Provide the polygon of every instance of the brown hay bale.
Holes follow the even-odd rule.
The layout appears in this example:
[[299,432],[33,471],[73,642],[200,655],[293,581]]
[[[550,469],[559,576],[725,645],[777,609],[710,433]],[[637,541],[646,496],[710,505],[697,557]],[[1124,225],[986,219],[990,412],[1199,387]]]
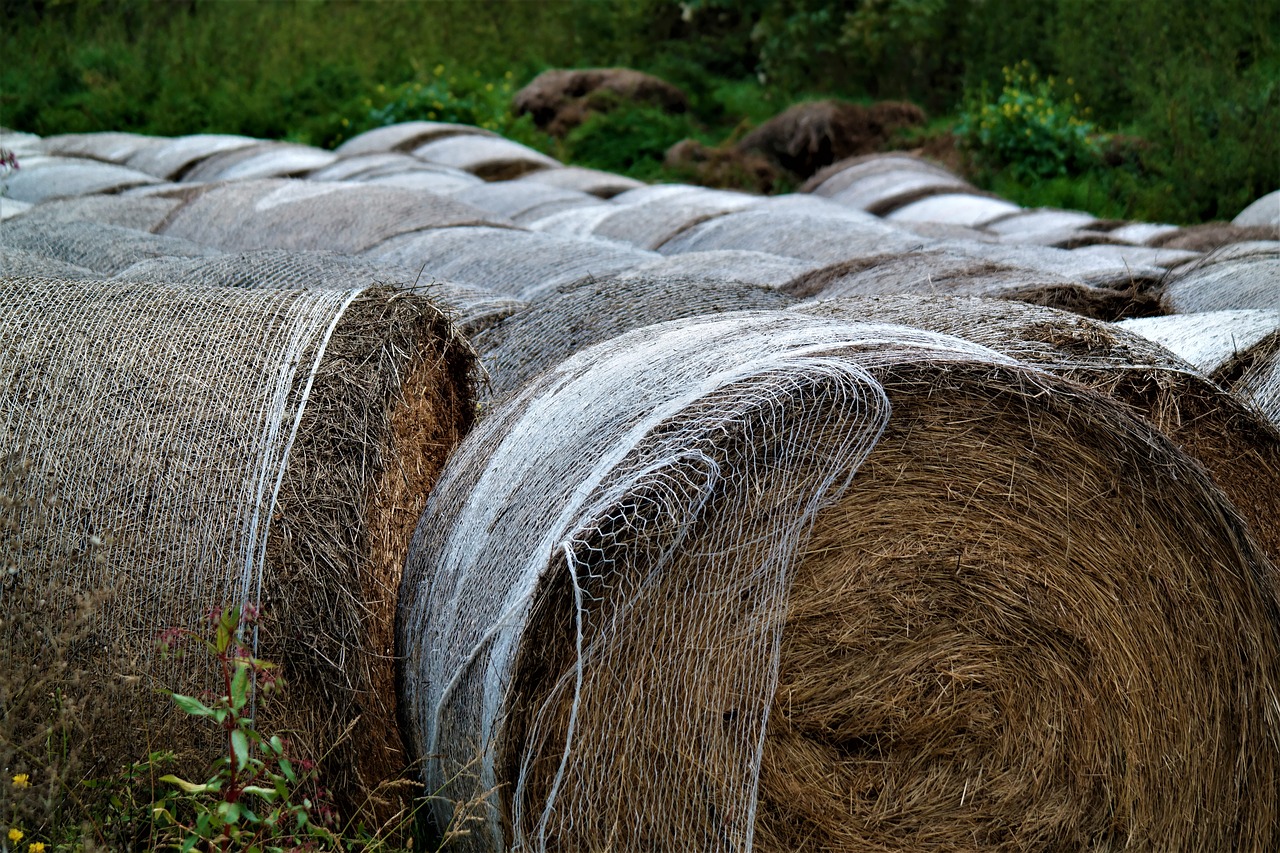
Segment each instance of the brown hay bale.
[[888,142],[894,132],[902,128],[922,125],[925,120],[924,112],[914,105],[901,102],[884,102],[869,106],[829,99],[795,104],[749,133],[736,146],[740,152],[758,152],[800,178],[808,178],[820,169],[840,160],[877,151]]
[[543,72],[515,94],[512,108],[516,115],[530,114],[538,127],[554,135],[562,137],[583,121],[591,110],[606,110],[617,100],[650,104],[669,112],[684,112],[688,107],[687,97],[679,88],[655,76],[626,68],[593,68],[589,69],[554,69]]
[[194,134],[170,139],[161,145],[144,148],[133,155],[125,165],[165,180],[175,181],[183,179],[189,170],[202,161],[219,153],[259,145],[261,140],[245,136],[221,134]]
[[232,182],[211,187],[174,210],[157,232],[230,251],[243,251],[259,249],[324,250],[353,254],[365,251],[394,236],[425,229],[464,225],[511,226],[510,220],[442,195],[359,182],[325,182],[277,179]]
[[113,275],[141,261],[157,257],[198,257],[219,254],[215,249],[178,237],[161,235],[95,222],[79,221],[57,222],[16,218],[4,224],[3,241],[6,248],[22,250],[79,266],[104,275]]
[[1273,241],[1280,240],[1280,225],[1270,225],[1266,224],[1246,226],[1222,222],[1210,222],[1197,225],[1184,227],[1176,231],[1162,234],[1150,240],[1149,245],[1165,248],[1183,249],[1201,252],[1211,252],[1231,244],[1252,241]]
[[761,155],[745,152],[733,147],[712,147],[693,139],[686,139],[672,145],[664,154],[664,167],[682,173],[689,181],[704,186],[725,189],[737,189],[763,194],[771,193],[779,182],[780,174],[777,168]]
[[[175,714],[171,701],[149,690],[162,685],[191,695],[212,686],[200,661],[160,662],[154,646],[158,632],[174,625],[204,632],[203,616],[215,607],[248,603],[264,609],[257,654],[277,664],[289,685],[288,700],[259,706],[256,723],[265,732],[288,732],[301,752],[323,758],[323,775],[348,817],[381,784],[407,769],[397,726],[391,650],[395,594],[411,530],[445,456],[470,425],[470,351],[429,300],[388,290],[254,290],[24,279],[3,281],[6,297],[0,319],[0,412],[10,425],[4,450],[30,464],[19,494],[59,501],[46,507],[36,550],[3,555],[19,572],[3,589],[5,607],[25,606],[55,622],[76,594],[107,588],[114,594],[94,615],[94,641],[79,653],[109,680],[132,660],[144,684],[109,715],[112,727],[88,733],[99,777],[163,744],[178,750],[187,772],[199,774],[220,749],[205,727]],[[104,563],[70,575],[56,557],[83,552],[88,536],[115,537]],[[99,650],[110,640],[123,646],[104,661]]]
[[[886,297],[850,297],[808,302],[794,309],[813,315],[846,320],[895,323],[959,337],[1073,380],[1126,405],[1206,467],[1215,483],[1239,510],[1273,562],[1280,566],[1280,433],[1234,396],[1222,393],[1222,378],[1209,366],[1192,360],[1147,330],[1165,327],[1173,318],[1144,318],[1112,324],[1041,306],[979,298],[894,296]],[[1246,350],[1254,341],[1242,333],[1238,347]],[[1280,328],[1280,320],[1271,317],[1272,329]]]
[[398,624],[407,720],[442,824],[480,792],[493,791],[464,845],[467,850],[793,850],[1270,849],[1280,842],[1279,641],[1275,572],[1200,466],[1118,404],[1071,382],[944,335],[759,312],[652,325],[576,354],[495,410],[457,451],[427,507],[406,567]]

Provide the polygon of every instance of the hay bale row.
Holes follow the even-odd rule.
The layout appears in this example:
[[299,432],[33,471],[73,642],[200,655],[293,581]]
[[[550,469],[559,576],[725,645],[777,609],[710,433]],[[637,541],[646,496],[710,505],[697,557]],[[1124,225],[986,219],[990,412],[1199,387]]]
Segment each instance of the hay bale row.
[[157,179],[150,175],[127,167],[83,158],[59,157],[37,157],[22,160],[21,167],[5,178],[8,193],[14,200],[31,203],[105,192],[117,192],[123,189],[157,183]]
[[453,456],[418,527],[406,568],[398,621],[406,720],[441,825],[464,818],[479,798],[484,808],[459,850],[740,849],[1268,849],[1280,842],[1280,711],[1275,704],[1280,657],[1275,571],[1231,505],[1197,463],[1123,405],[1074,382],[956,338],[898,327],[809,318],[786,312],[753,312],[654,325],[584,350],[535,379],[485,419]]
[[1168,314],[1184,314],[1245,309],[1280,309],[1280,242],[1260,241],[1242,243],[1216,251],[1174,269],[1165,281],[1161,291],[1162,304]]
[[[100,712],[107,724],[86,741],[98,776],[139,758],[141,733],[179,752],[182,765],[198,775],[221,748],[151,687],[199,694],[208,682],[198,657],[161,663],[154,652],[158,632],[173,626],[205,632],[201,615],[223,605],[254,604],[264,609],[257,653],[279,665],[290,686],[290,700],[258,709],[262,731],[289,731],[302,752],[325,759],[325,777],[348,814],[407,766],[397,730],[391,617],[410,533],[445,457],[470,424],[470,352],[430,300],[385,289],[325,290],[238,289],[36,279],[4,279],[0,323],[0,416],[5,426],[6,482],[17,475],[16,493],[40,506],[17,519],[35,547],[22,550],[12,536],[0,543],[6,564],[18,569],[0,591],[6,613],[22,609],[55,629],[80,593],[101,596],[87,643],[67,663],[112,682],[117,673],[144,680],[128,701]],[[18,668],[44,660],[37,640],[7,635],[0,665],[12,685]],[[95,538],[114,538],[101,563],[75,563]],[[63,685],[90,697],[103,684]]]
[[5,249],[17,249],[88,269],[102,275],[113,275],[138,262],[157,257],[197,257],[217,254],[216,250],[195,242],[178,237],[160,235],[112,225],[77,220],[68,222],[48,221],[33,215],[40,208],[35,208],[23,215],[6,222],[0,235]]

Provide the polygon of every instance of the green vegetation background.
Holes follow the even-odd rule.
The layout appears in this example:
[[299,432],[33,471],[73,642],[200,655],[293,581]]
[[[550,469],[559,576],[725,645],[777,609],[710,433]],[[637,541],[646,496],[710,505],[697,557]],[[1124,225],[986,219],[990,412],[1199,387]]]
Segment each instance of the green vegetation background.
[[[481,123],[565,157],[661,180],[660,150],[687,135],[713,144],[732,139],[801,98],[910,99],[935,117],[925,134],[944,135],[983,92],[1000,92],[1002,69],[1025,61],[1091,110],[1090,120],[1114,135],[1106,162],[1045,180],[1016,169],[978,169],[974,179],[1022,203],[1086,208],[1100,215],[1187,223],[1230,218],[1255,198],[1280,186],[1280,3],[1270,0],[1023,0],[622,0],[434,0],[430,2],[319,0],[8,0],[0,50],[0,125],[43,135],[120,129],[162,135],[220,131],[331,146],[376,123],[432,117]],[[556,143],[508,114],[509,95],[545,68],[624,65],[659,74],[691,94],[692,114],[676,119],[632,110]]]

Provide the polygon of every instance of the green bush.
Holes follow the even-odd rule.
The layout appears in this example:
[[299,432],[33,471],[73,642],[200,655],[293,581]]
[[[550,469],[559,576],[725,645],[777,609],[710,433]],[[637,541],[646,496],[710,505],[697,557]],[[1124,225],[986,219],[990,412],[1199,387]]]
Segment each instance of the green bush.
[[669,114],[656,107],[641,104],[619,103],[607,112],[593,112],[585,122],[572,130],[564,139],[564,155],[573,162],[585,166],[623,174],[642,180],[656,180],[663,177],[662,163],[667,149],[680,140],[697,135],[696,129],[686,114]]
[[993,101],[987,92],[971,98],[955,130],[957,137],[982,165],[991,169],[1010,169],[1015,177],[1025,179],[1060,177],[1084,172],[1100,163],[1104,139],[1093,124],[1082,117],[1088,110],[1081,107],[1078,92],[1069,98],[1058,95],[1053,77],[1041,78],[1027,60],[1004,69],[1004,87]]

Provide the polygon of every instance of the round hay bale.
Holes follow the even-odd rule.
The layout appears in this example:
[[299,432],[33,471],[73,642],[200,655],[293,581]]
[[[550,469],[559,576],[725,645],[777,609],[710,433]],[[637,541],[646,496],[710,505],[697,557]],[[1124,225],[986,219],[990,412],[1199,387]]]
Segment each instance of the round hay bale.
[[33,156],[40,156],[45,154],[44,139],[35,134],[19,132],[0,126],[0,147],[8,149],[21,159]]
[[543,211],[541,216],[532,215],[521,217],[520,224],[534,231],[582,239],[593,239],[588,236],[599,222],[613,213],[618,208],[610,201],[600,201],[594,204],[585,204],[575,205],[561,209]]
[[[1212,370],[1143,330],[1163,326],[1172,318],[1144,318],[1112,324],[1041,306],[979,298],[891,296],[838,298],[802,303],[795,310],[814,315],[844,320],[893,323],[956,336],[1078,382],[1131,408],[1207,469],[1217,485],[1241,513],[1273,562],[1280,566],[1280,433],[1231,395],[1223,393]],[[1271,318],[1271,332],[1280,327],[1279,312]],[[1241,337],[1242,350],[1252,339]]]
[[634,277],[663,279],[670,278],[701,279],[761,285],[781,289],[820,266],[816,263],[762,252],[746,250],[710,250],[665,256],[618,274],[617,278],[626,279]]
[[32,203],[19,201],[2,196],[0,196],[0,223],[27,211],[33,206]]
[[828,99],[795,104],[749,133],[735,147],[742,152],[759,152],[800,178],[808,178],[824,167],[853,156],[873,153],[888,142],[894,132],[902,128],[921,125],[925,122],[924,112],[914,105],[900,102],[885,102],[869,106]]
[[527,146],[502,137],[455,136],[429,142],[414,149],[413,155],[425,161],[451,167],[473,174],[486,181],[503,181],[519,177],[532,171],[561,167],[560,162]]
[[1097,244],[1081,246],[1071,251],[1090,258],[1094,258],[1135,267],[1158,267],[1167,269],[1202,258],[1201,253],[1185,250],[1157,248],[1139,245],[1119,244],[1108,245]]
[[558,286],[538,294],[528,307],[477,336],[473,341],[490,381],[482,397],[482,405],[491,404],[510,396],[529,379],[587,346],[617,337],[627,331],[662,321],[751,309],[784,309],[797,301],[773,288],[717,279],[646,275],[635,271]]
[[992,219],[1008,216],[1022,210],[1016,204],[999,198],[973,193],[946,193],[927,197],[903,206],[885,216],[891,221],[905,223],[935,223],[975,228],[982,227]]
[[1167,313],[1179,314],[1241,309],[1280,309],[1280,244],[1271,244],[1275,247],[1269,252],[1238,257],[1217,257],[1213,254],[1172,271],[1163,284],[1161,299]]
[[370,258],[421,271],[428,277],[472,284],[527,300],[543,290],[590,276],[605,276],[657,259],[654,253],[597,240],[574,239],[529,231],[479,227],[459,227],[421,231],[392,238],[364,254]]
[[168,143],[166,138],[123,132],[98,132],[62,134],[44,138],[43,150],[48,154],[69,157],[85,158],[124,165],[139,152]]
[[1237,215],[1232,221],[1233,225],[1245,227],[1269,227],[1280,230],[1280,190],[1276,190],[1261,197],[1256,200]]
[[580,205],[594,205],[599,203],[599,198],[580,191],[560,188],[544,184],[515,181],[505,181],[492,183],[479,183],[451,194],[453,199],[511,220],[533,212],[542,211],[544,215],[557,210]]
[[1280,646],[1274,571],[1202,470],[1162,436],[1101,395],[966,342],[931,333],[760,313],[655,325],[580,352],[532,382],[482,422],[449,462],[410,547],[397,623],[406,717],[440,824],[473,818],[463,850],[744,850],[1271,849],[1280,839],[1276,695]]
[[3,241],[6,248],[23,250],[76,265],[103,275],[113,275],[140,261],[160,257],[198,257],[218,254],[217,250],[182,238],[149,233],[102,223],[82,221],[57,222],[16,218],[5,223]]
[[[911,168],[905,168],[900,170],[876,172],[850,181],[846,187],[836,192],[822,193],[827,198],[882,216],[920,200],[937,195],[955,195],[978,196],[981,192],[964,180],[950,175],[941,176]],[[1010,203],[992,206],[992,216],[1008,212]]]
[[180,180],[191,182],[234,181],[299,176],[332,164],[338,159],[337,154],[307,145],[270,141],[257,141],[253,145],[233,148],[209,156],[187,170]]
[[[0,592],[4,608],[26,607],[55,626],[78,594],[110,591],[93,615],[91,640],[71,663],[112,682],[132,664],[143,681],[126,700],[101,711],[104,727],[88,733],[82,748],[94,756],[95,779],[163,744],[178,751],[184,772],[200,773],[225,747],[220,734],[182,714],[154,686],[196,696],[215,685],[200,655],[162,662],[154,647],[160,631],[177,626],[206,634],[205,614],[221,606],[258,605],[263,615],[252,645],[288,680],[289,701],[260,704],[254,717],[260,731],[289,733],[296,753],[322,759],[322,775],[347,815],[391,792],[375,790],[407,769],[398,730],[392,657],[394,601],[410,533],[446,455],[471,424],[470,349],[454,334],[444,314],[426,299],[388,290],[255,290],[8,278],[0,318],[0,412],[7,425],[5,453],[26,463],[16,488],[44,511],[17,518],[34,548],[15,551],[13,537],[0,542],[5,562],[18,570]],[[92,538],[114,538],[102,561],[74,561]],[[26,641],[22,652],[0,657],[5,672],[38,644]],[[69,697],[94,697],[95,684],[66,685]]]
[[392,152],[409,152],[428,142],[453,136],[476,136],[497,137],[496,133],[474,125],[429,121],[408,121],[368,130],[344,142],[336,148],[335,152],[344,158],[359,155]]
[[1161,234],[1151,239],[1148,244],[1157,247],[1192,250],[1200,252],[1212,252],[1232,244],[1253,241],[1280,241],[1280,225],[1266,224],[1251,226],[1244,226],[1232,223],[1210,222],[1197,225],[1184,227],[1172,232]]
[[841,160],[821,170],[801,185],[800,192],[829,197],[846,189],[854,182],[868,176],[887,172],[912,171],[941,178],[959,179],[959,176],[934,161],[904,152],[893,152],[858,156]]
[[353,254],[365,251],[394,236],[426,229],[481,224],[497,228],[513,225],[509,220],[443,195],[356,182],[326,182],[277,179],[234,182],[212,187],[178,207],[158,231],[230,251],[272,248],[300,250],[327,250]]
[[534,171],[515,179],[516,182],[530,182],[588,193],[602,199],[608,199],[622,192],[644,186],[644,183],[635,179],[599,170],[575,166],[565,166],[558,169],[549,169]]
[[523,308],[526,303],[479,287],[420,278],[419,271],[329,252],[313,251],[260,250],[201,258],[160,258],[139,262],[112,277],[114,281],[173,282],[210,287],[248,287],[348,289],[381,285],[426,295],[447,311],[459,332],[469,337]]
[[106,195],[96,195],[42,202],[24,213],[24,218],[52,222],[90,221],[143,231],[150,232],[161,224],[172,211],[182,203],[180,198],[160,196]]
[[1099,222],[1097,217],[1082,211],[1041,208],[1024,209],[1020,208],[1015,211],[983,222],[983,227],[1003,236],[1024,235],[1042,232],[1056,232],[1064,229],[1085,228]]
[[220,153],[259,145],[263,141],[251,137],[223,134],[194,134],[170,139],[160,145],[144,148],[133,155],[125,164],[129,167],[168,181],[182,180],[190,169],[201,161]]
[[13,200],[31,203],[103,193],[117,192],[132,187],[158,183],[157,179],[150,175],[127,167],[83,158],[55,157],[23,160],[20,168],[6,176],[7,193]]
[[1179,315],[1130,321],[1127,325],[1131,330],[1157,342],[1187,359],[1215,381],[1249,404],[1255,407],[1280,429],[1280,310],[1232,310]]
[[516,116],[530,114],[538,127],[561,138],[584,120],[590,111],[606,111],[618,101],[650,104],[669,112],[684,112],[688,107],[687,96],[678,88],[656,76],[625,68],[591,68],[587,69],[552,69],[541,73],[515,94],[512,104]]
[[1166,224],[1135,222],[1118,225],[1109,232],[1117,239],[1137,245],[1145,245],[1157,238],[1179,230],[1179,226]]
[[409,154],[390,152],[379,152],[358,155],[344,156],[331,164],[308,173],[306,179],[317,181],[335,181],[360,180],[380,175],[419,170],[440,170],[444,168],[427,164]]
[[0,246],[0,276],[11,278],[34,276],[65,279],[100,278],[100,275],[84,267],[26,250]]
[[837,262],[868,254],[898,251],[911,251],[919,248],[927,241],[877,220],[842,219],[805,212],[788,213],[765,203],[759,207],[727,214],[693,226],[664,243],[658,251],[667,255],[687,252],[730,249],[761,251],[782,256],[814,261]]
[[693,226],[725,214],[755,206],[761,202],[760,197],[742,193],[688,186],[675,185],[661,188],[643,188],[629,191],[614,197],[611,202],[618,206],[613,212],[596,222],[588,235],[651,250],[658,249],[669,240]]
[[360,179],[365,183],[409,190],[434,192],[441,194],[448,194],[482,184],[482,179],[461,170],[433,164],[422,163],[422,168],[406,171],[398,171]]

